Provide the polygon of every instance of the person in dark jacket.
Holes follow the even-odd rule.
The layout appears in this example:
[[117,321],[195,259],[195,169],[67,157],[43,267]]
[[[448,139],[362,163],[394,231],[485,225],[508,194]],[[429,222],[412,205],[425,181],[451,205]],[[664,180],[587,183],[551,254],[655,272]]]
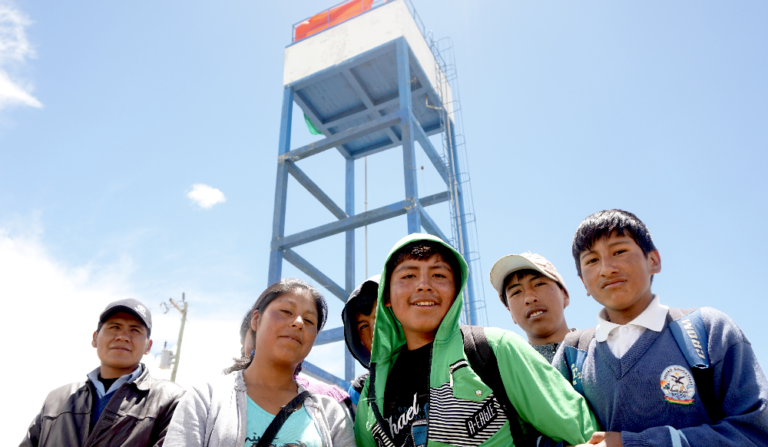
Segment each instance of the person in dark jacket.
[[[368,369],[369,367],[376,307],[380,275],[375,275],[362,283],[351,293],[342,311],[342,319],[344,327],[345,341],[349,350],[362,366]],[[366,372],[353,380],[348,391],[351,400],[355,407],[359,400],[365,381],[370,374]]]
[[66,385],[52,391],[46,399],[41,410],[30,426],[20,447],[69,446],[95,447],[104,446],[161,446],[174,411],[184,391],[181,387],[171,382],[152,378],[146,366],[140,362],[143,355],[149,354],[152,344],[150,337],[152,326],[151,312],[136,299],[123,299],[109,304],[101,315],[92,342],[100,361],[100,366],[89,373],[85,381]]

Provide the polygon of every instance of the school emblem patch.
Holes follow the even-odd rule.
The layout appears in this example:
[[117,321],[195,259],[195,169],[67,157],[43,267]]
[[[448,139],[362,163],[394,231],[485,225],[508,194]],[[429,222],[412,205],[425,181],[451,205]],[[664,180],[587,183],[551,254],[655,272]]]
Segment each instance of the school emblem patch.
[[664,399],[672,403],[684,405],[689,405],[693,403],[693,397],[695,393],[695,383],[692,374],[686,368],[677,365],[673,365],[666,368],[662,373],[660,382],[662,391],[664,395]]

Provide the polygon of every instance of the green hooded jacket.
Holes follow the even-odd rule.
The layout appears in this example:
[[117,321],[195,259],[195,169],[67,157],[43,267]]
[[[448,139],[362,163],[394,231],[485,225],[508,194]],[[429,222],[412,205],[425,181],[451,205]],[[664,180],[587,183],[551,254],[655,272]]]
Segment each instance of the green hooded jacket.
[[[461,269],[461,290],[440,325],[433,343],[430,376],[430,391],[426,430],[428,447],[448,445],[469,446],[513,446],[508,420],[502,411],[488,410],[490,403],[496,402],[491,390],[470,367],[459,367],[466,361],[459,321],[463,305],[462,293],[468,280],[468,267],[462,256],[442,240],[427,234],[412,234],[400,240],[389,253],[387,261],[402,247],[414,241],[427,240],[442,244],[455,254]],[[599,427],[586,402],[565,379],[520,337],[512,332],[496,328],[485,328],[486,337],[497,358],[504,386],[510,400],[522,419],[534,426],[540,433],[556,441],[562,440],[573,445],[585,443]],[[386,307],[383,295],[391,278],[385,264],[379,287],[371,360],[371,374],[362,391],[355,423],[355,436],[358,447],[395,447],[389,436],[389,424],[383,417],[385,388],[389,374],[400,352],[406,348],[406,340],[401,326],[390,307]],[[482,424],[472,426],[478,419]]]

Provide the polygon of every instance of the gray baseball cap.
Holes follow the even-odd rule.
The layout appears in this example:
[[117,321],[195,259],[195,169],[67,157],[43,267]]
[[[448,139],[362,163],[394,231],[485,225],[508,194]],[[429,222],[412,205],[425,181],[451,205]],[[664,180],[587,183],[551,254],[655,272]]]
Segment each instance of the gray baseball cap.
[[110,303],[101,314],[98,322],[103,323],[110,317],[116,313],[121,312],[129,313],[137,318],[147,327],[148,335],[151,333],[152,327],[152,321],[151,314],[148,308],[139,301],[132,298],[127,298]]
[[507,305],[504,299],[504,279],[510,274],[518,270],[531,269],[539,272],[546,277],[558,283],[564,289],[567,295],[567,288],[561,276],[553,264],[541,255],[530,253],[524,253],[517,255],[508,255],[501,258],[495,263],[490,272],[490,281],[498,293],[503,304]]

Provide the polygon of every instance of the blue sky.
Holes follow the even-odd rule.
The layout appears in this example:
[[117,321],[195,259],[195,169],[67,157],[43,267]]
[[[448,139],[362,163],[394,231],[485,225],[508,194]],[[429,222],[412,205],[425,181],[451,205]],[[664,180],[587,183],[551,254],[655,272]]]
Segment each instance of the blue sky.
[[[89,340],[99,312],[109,301],[126,296],[138,297],[153,310],[156,320],[154,355],[164,343],[175,344],[179,317],[162,313],[158,304],[185,291],[191,307],[179,378],[182,383],[204,379],[224,367],[237,350],[238,321],[267,284],[284,54],[293,24],[333,4],[307,1],[278,2],[42,2],[2,0],[0,6],[0,297],[14,312],[1,335],[13,345],[7,355],[23,368],[3,371],[2,377],[33,389],[23,410],[1,410],[12,440],[31,419],[49,388],[80,378],[97,364]],[[768,267],[765,231],[768,153],[768,4],[759,1],[723,2],[413,1],[428,30],[453,40],[476,214],[489,325],[517,330],[485,277],[500,256],[532,250],[556,264],[571,291],[568,324],[582,328],[594,325],[598,306],[584,293],[570,255],[570,241],[581,219],[598,210],[617,207],[633,211],[649,226],[661,254],[663,269],[652,285],[665,304],[676,307],[713,306],[729,314],[744,330],[764,368],[768,359],[768,343],[760,334],[764,311],[762,276]],[[400,149],[369,157],[369,208],[403,199]],[[288,234],[332,221],[333,217],[294,181],[289,187]],[[340,204],[343,190],[341,155],[330,151],[299,165]],[[296,250],[343,285],[342,236]],[[369,227],[369,272],[375,273],[391,245],[406,232],[404,218]],[[226,200],[203,209],[187,196],[198,183],[218,189]],[[311,360],[337,370],[341,344],[313,351]],[[419,177],[421,193],[439,192],[439,182],[428,167]],[[363,230],[357,231],[357,281],[365,279]],[[294,121],[294,148],[313,140],[301,121]],[[358,161],[356,208],[363,210],[363,164]],[[339,325],[340,302],[327,293],[333,317],[328,327]],[[447,209],[436,207],[433,216],[447,228]],[[41,350],[50,368],[38,368]],[[284,275],[303,275],[286,265]]]

